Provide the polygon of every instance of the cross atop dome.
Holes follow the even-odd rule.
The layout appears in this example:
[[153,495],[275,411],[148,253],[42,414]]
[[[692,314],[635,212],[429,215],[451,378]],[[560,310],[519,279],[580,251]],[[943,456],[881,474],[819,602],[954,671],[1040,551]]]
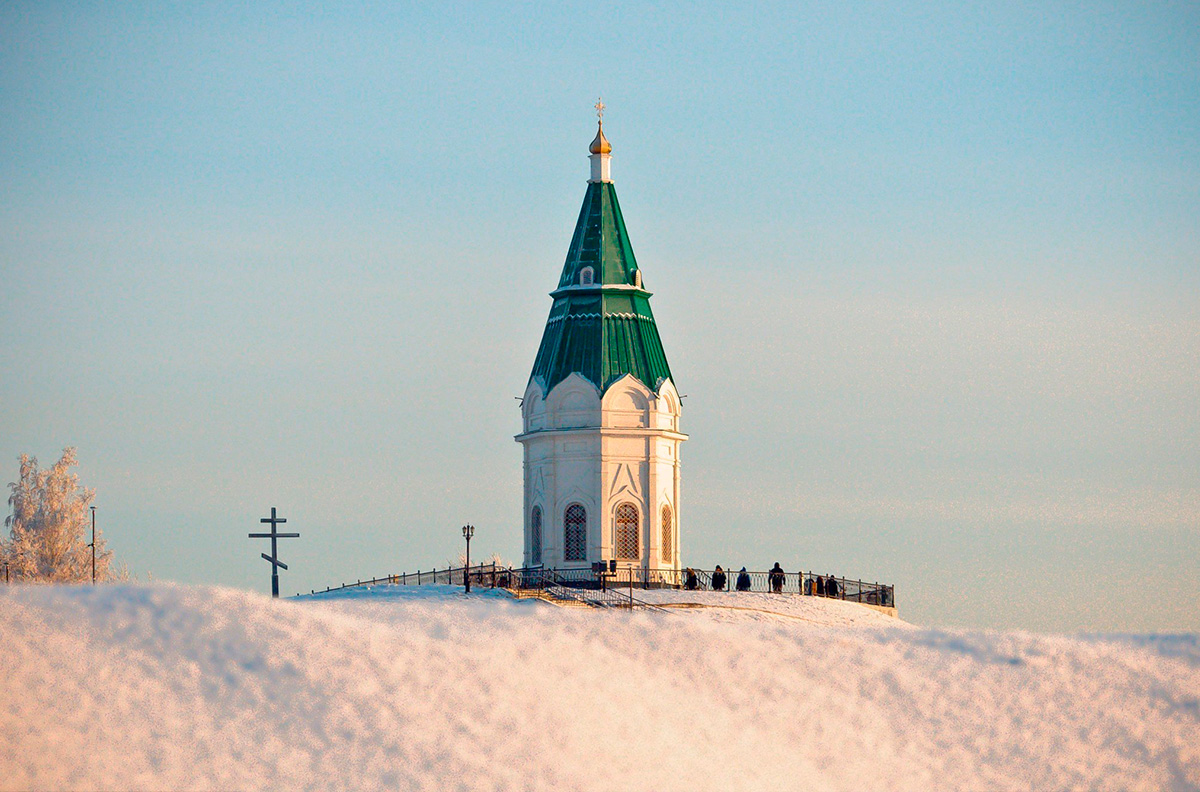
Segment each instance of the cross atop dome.
[[603,131],[603,113],[605,106],[601,97],[594,106],[597,112],[598,122],[598,132],[589,147],[591,166],[591,182],[611,182],[610,165],[612,147]]

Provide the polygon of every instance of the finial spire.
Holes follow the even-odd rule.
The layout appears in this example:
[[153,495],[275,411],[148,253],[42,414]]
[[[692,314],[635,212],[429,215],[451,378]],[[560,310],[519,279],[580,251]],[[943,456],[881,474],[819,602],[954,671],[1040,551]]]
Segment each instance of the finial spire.
[[609,167],[612,148],[603,131],[603,113],[605,106],[601,97],[594,106],[597,112],[598,124],[598,132],[589,147],[591,166],[591,177],[589,181],[596,182],[611,182]]

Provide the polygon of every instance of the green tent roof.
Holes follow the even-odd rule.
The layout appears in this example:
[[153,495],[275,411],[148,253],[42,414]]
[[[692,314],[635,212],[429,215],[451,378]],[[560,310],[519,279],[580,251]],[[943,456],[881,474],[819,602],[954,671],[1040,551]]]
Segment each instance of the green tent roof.
[[[613,183],[590,181],[567,257],[530,379],[540,379],[546,393],[575,371],[596,385],[602,393],[620,377],[630,374],[654,391],[671,375],[649,304],[650,293],[641,288],[637,264],[627,234]],[[590,266],[593,284],[582,283],[581,275]]]

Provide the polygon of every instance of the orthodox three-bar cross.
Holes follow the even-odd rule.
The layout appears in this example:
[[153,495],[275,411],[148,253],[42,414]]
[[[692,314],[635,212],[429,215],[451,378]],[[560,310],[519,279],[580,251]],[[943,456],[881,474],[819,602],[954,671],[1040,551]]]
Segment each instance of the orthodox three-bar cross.
[[272,506],[270,518],[261,518],[260,523],[269,523],[271,527],[271,533],[248,533],[249,538],[271,538],[271,555],[262,554],[262,558],[266,560],[272,564],[272,596],[276,598],[279,596],[279,587],[278,568],[288,569],[287,565],[278,560],[277,543],[278,538],[300,538],[300,533],[278,533],[277,526],[286,522],[286,518],[276,517],[276,508]]

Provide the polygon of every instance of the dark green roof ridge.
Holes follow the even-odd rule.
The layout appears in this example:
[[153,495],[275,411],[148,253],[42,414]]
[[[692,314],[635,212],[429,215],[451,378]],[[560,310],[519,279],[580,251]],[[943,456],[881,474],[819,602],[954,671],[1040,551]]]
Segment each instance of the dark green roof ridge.
[[585,267],[592,266],[594,283],[606,285],[635,285],[635,273],[638,267],[625,227],[614,185],[610,182],[589,182],[572,240],[560,278],[559,287],[580,283],[580,273]]
[[[546,394],[573,372],[578,372],[604,393],[612,383],[629,373],[655,392],[671,374],[649,303],[650,293],[642,289],[636,262],[612,182],[589,182],[578,220],[530,379],[540,379]],[[591,267],[594,285],[581,284],[581,275],[585,267]]]

